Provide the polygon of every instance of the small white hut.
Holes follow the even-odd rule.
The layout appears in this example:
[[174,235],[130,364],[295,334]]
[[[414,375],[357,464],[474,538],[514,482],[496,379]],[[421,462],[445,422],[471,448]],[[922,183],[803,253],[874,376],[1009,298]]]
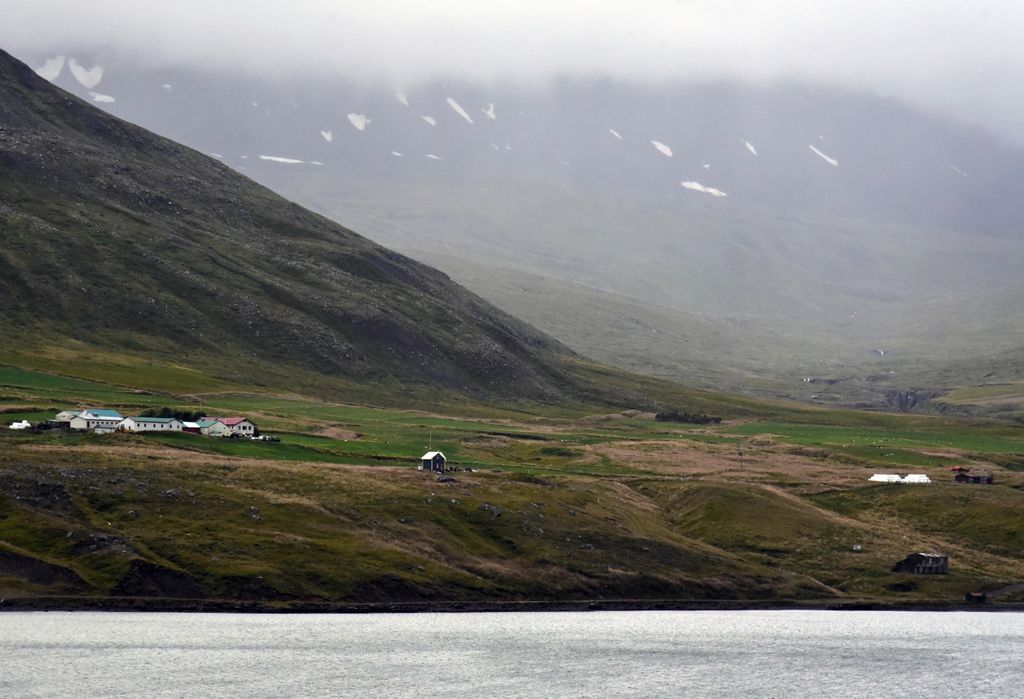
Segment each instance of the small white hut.
[[421,462],[418,470],[442,472],[445,471],[446,463],[446,458],[442,451],[427,451],[421,458]]

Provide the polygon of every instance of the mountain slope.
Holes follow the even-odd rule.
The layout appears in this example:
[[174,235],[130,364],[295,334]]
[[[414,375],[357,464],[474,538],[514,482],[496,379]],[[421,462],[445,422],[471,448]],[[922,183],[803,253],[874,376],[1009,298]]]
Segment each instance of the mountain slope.
[[[48,54],[29,57],[55,83],[129,120],[210,153],[241,172],[393,249],[438,267],[483,297],[585,355],[628,369],[712,387],[848,405],[886,406],[890,391],[942,391],[959,381],[921,382],[950,364],[1024,346],[1024,333],[999,308],[1020,304],[1019,271],[1024,262],[1020,181],[1024,157],[1019,145],[877,95],[800,85],[658,84],[561,80],[548,85],[472,84],[456,79],[413,85],[362,84],[299,72],[286,78],[153,63],[144,55],[129,56],[75,47],[53,47],[102,70],[100,86],[88,86]],[[805,379],[833,381],[827,394]],[[709,196],[710,187],[729,196]]]
[[560,397],[580,383],[567,371],[575,357],[562,346],[454,284],[446,275],[381,247],[344,228],[287,201],[211,159],[96,110],[49,84],[6,53],[0,53],[0,297],[0,326],[7,350],[43,337],[47,343],[79,341],[97,347],[153,352],[165,357],[219,363],[228,375],[254,374],[259,361],[282,363],[361,381],[428,383],[476,396]]

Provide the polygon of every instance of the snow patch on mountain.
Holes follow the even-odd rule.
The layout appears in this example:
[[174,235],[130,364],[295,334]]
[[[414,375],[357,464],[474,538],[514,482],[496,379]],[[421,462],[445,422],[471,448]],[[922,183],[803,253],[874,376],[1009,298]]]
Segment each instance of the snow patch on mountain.
[[434,154],[426,154],[425,157],[429,159],[438,160],[442,160],[442,158],[441,157]]
[[62,54],[51,58],[46,59],[41,67],[35,69],[35,72],[41,77],[51,82],[57,79],[62,71],[65,64],[65,58]]
[[101,103],[113,103],[117,100],[112,96],[91,91],[87,94],[92,98],[94,102]]
[[408,98],[405,92],[400,89],[395,89],[395,96],[398,101],[405,106],[409,106]]
[[404,157],[402,153],[393,150],[389,152],[394,156],[399,157]]
[[446,101],[451,108],[455,112],[469,123],[474,124],[473,120],[457,101],[450,97],[446,97]]
[[223,159],[223,158],[222,154],[212,152],[208,155],[217,159]]
[[703,169],[708,170],[710,170],[711,166],[711,163],[705,163],[703,164],[702,165]]
[[673,155],[672,149],[667,145],[659,141],[651,140],[651,144],[661,153],[668,157],[672,157]]
[[263,155],[258,156],[262,160],[286,164],[303,164],[305,161],[297,159],[277,156]]
[[614,129],[610,128],[609,127],[609,132],[616,138],[620,140],[623,140],[623,138],[619,132]]
[[755,146],[748,141],[744,140],[743,142],[748,151],[755,156],[759,155],[758,154]]
[[425,122],[431,126],[436,126],[437,122],[435,118],[431,116],[427,115],[422,115],[421,117]]
[[686,189],[711,195],[715,197],[727,197],[727,194],[723,191],[716,188],[706,186],[696,181],[682,181],[681,186]]
[[495,106],[494,103],[489,103],[487,108],[481,110],[488,118],[492,120],[496,120]]
[[173,91],[173,87],[170,83],[165,83],[161,85],[161,88],[165,91],[169,92]]
[[101,82],[104,70],[102,66],[98,65],[88,69],[81,65],[73,58],[68,60],[68,66],[76,80],[87,89],[91,89],[97,86]]
[[332,142],[333,138],[333,134],[331,130],[321,130],[320,133],[323,139],[327,142]]
[[950,167],[956,172],[962,176],[966,177],[967,173],[954,164],[950,164]]
[[817,155],[824,160],[833,166],[838,167],[839,164],[837,160],[827,155],[821,151],[813,145],[807,146]]
[[350,113],[346,115],[350,122],[357,130],[361,131],[365,130],[367,126],[371,121],[365,114]]

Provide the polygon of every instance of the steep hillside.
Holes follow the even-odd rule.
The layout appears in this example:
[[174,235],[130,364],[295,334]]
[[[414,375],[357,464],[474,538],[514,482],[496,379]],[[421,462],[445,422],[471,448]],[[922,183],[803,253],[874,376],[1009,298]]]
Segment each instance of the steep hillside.
[[5,351],[69,343],[216,367],[211,373],[257,381],[262,363],[280,364],[362,382],[436,386],[479,397],[561,398],[587,384],[569,373],[575,359],[569,350],[454,284],[446,275],[381,247],[270,192],[214,160],[103,113],[46,82],[6,53],[0,53],[0,319]]

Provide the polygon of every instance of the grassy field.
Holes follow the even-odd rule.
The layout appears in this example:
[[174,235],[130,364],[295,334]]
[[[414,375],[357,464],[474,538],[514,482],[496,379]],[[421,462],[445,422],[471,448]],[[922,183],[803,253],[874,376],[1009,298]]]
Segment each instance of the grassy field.
[[[364,603],[607,600],[745,601],[758,604],[956,604],[967,591],[998,588],[1024,579],[1024,429],[1011,424],[806,409],[784,404],[759,404],[763,418],[752,417],[754,403],[739,401],[720,426],[702,426],[657,422],[650,413],[564,406],[425,410],[347,404],[239,385],[200,392],[202,375],[174,377],[175,392],[144,378],[90,372],[88,379],[5,365],[0,368],[0,407],[4,421],[40,420],[71,404],[113,407],[128,412],[163,406],[249,416],[281,443],[215,439],[183,434],[145,435],[0,431],[0,597],[31,606],[165,603],[180,609],[219,600],[283,607]],[[928,579],[889,572],[893,562],[917,549],[950,554],[952,574]],[[418,456],[429,447],[443,450],[456,470],[448,482],[416,470]],[[873,472],[930,474],[932,486],[878,485],[866,481]],[[949,477],[952,464],[995,474],[995,486],[954,485]]]

